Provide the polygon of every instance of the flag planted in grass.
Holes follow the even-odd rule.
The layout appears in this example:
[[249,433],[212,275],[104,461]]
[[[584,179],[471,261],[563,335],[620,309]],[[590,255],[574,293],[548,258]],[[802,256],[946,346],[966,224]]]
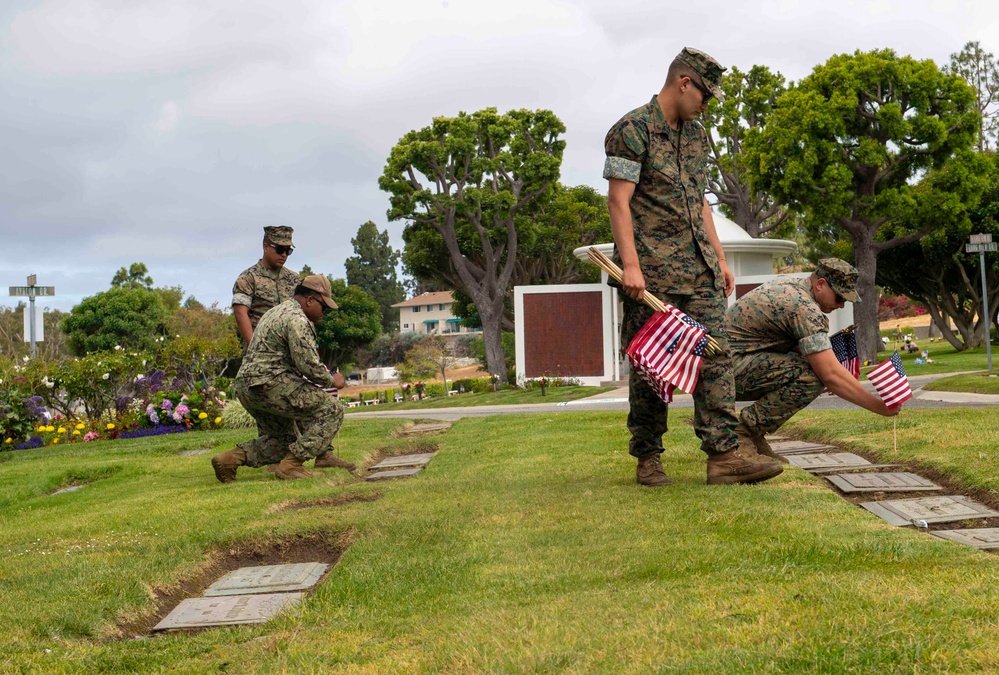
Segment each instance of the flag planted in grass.
[[903,367],[901,359],[896,350],[889,359],[879,364],[866,375],[887,407],[892,408],[900,405],[912,397],[912,391]]
[[860,372],[860,364],[855,333],[851,331],[842,331],[831,336],[830,340],[832,348],[837,359],[855,378],[859,380]]
[[678,388],[686,392],[692,392],[696,385],[703,358],[708,347],[709,339],[706,328],[679,310],[669,307],[671,311],[655,313],[636,335],[626,350],[631,365],[652,387],[664,402],[671,402],[673,389]]

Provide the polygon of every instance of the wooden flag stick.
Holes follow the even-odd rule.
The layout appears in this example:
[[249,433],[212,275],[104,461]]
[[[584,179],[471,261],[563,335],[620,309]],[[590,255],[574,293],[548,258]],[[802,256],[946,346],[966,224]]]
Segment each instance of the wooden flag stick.
[[[619,283],[623,283],[623,272],[612,260],[595,247],[589,247],[588,256],[589,261],[604,271],[612,278]],[[671,307],[647,291],[643,291],[642,301],[653,310],[659,312],[667,312]],[[711,354],[721,353],[721,349],[716,340],[710,334],[707,334],[708,344],[707,351]]]
[[897,458],[897,421],[896,417],[893,417],[893,458]]

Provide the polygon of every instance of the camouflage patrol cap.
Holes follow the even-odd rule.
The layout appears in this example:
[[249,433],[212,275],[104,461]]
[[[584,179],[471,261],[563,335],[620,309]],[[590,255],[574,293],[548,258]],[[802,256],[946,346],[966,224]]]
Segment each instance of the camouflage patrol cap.
[[693,48],[686,47],[677,55],[676,59],[690,68],[700,76],[702,85],[709,90],[713,96],[720,101],[724,101],[724,95],[720,87],[722,76],[725,70],[714,58],[702,51]]
[[830,287],[839,295],[845,299],[856,303],[861,301],[856,291],[858,272],[855,268],[843,260],[835,258],[827,258],[819,261],[815,271],[817,277],[826,279]]
[[292,240],[293,228],[288,226],[266,226],[263,229],[268,242],[281,246],[293,246]]
[[319,274],[315,274],[305,277],[300,283],[301,286],[317,293],[324,304],[331,309],[337,309],[338,307],[331,297],[331,286],[329,280],[324,276]]

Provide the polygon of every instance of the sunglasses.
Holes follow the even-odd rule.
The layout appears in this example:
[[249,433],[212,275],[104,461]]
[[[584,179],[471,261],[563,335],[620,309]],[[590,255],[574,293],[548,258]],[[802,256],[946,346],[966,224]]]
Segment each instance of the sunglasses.
[[273,249],[274,249],[277,254],[282,255],[290,255],[294,250],[294,246],[278,245],[271,243],[266,244]]
[[701,84],[691,78],[690,81],[693,86],[702,94],[703,103],[708,103],[712,99],[714,95],[706,88]]

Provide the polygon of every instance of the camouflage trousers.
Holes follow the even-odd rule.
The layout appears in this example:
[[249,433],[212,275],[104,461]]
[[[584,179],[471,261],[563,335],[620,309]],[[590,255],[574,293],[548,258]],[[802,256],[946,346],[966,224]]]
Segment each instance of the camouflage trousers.
[[[713,288],[713,274],[709,271],[697,278],[696,291],[691,295],[660,294],[661,299],[673,305],[707,327],[722,349],[720,354],[704,357],[697,385],[692,393],[695,411],[694,422],[695,433],[701,441],[701,449],[708,453],[725,452],[736,448],[738,444],[734,429],[738,421],[734,406],[735,396],[724,316],[726,307],[723,293]],[[632,371],[629,380],[629,411],[627,425],[630,432],[629,453],[636,457],[663,452],[662,437],[668,429],[668,406],[641,376]],[[641,328],[653,316],[653,310],[624,296],[624,308],[621,333],[621,345],[626,347]]]
[[735,354],[733,360],[737,399],[743,401],[752,400],[756,402],[741,411],[740,418],[753,431],[762,434],[773,433],[796,413],[814,401],[824,391],[824,386],[812,369],[806,358],[794,352],[788,353],[759,352],[748,354]]
[[279,376],[269,383],[247,387],[238,378],[235,385],[235,393],[247,412],[257,421],[259,438],[237,444],[247,453],[247,466],[258,467],[279,462],[289,453],[304,461],[326,452],[343,421],[343,408],[341,403],[320,389],[291,374]]

